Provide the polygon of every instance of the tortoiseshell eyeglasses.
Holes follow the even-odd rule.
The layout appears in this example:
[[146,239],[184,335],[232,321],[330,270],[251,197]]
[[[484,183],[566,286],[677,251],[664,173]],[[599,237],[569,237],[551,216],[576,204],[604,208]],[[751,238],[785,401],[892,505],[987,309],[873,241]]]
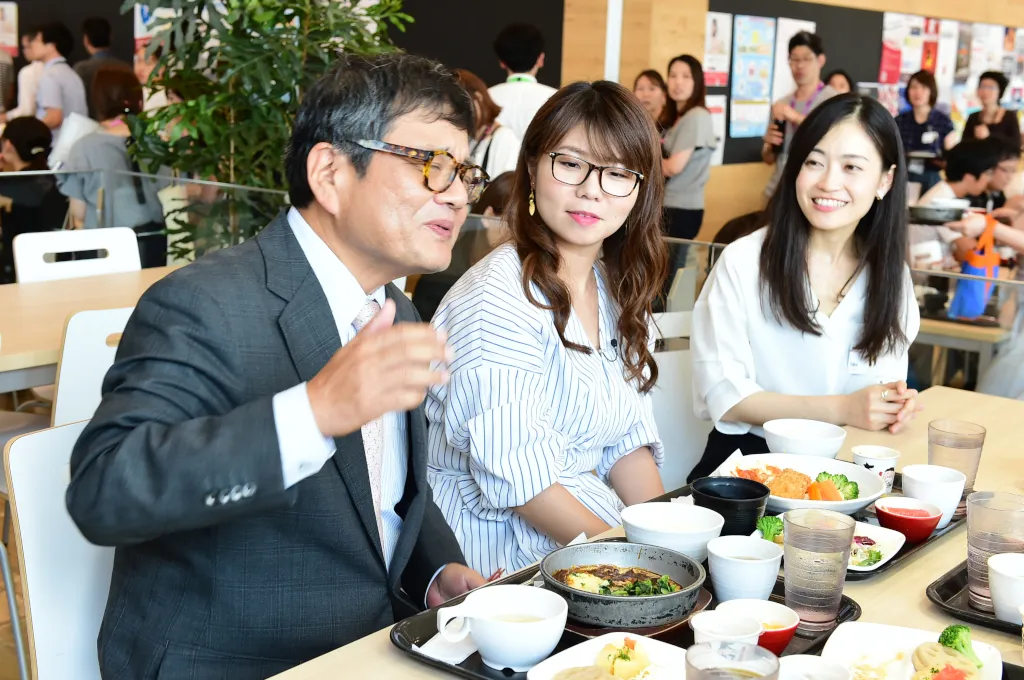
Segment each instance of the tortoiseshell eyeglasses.
[[479,166],[467,163],[459,163],[449,152],[442,150],[429,151],[397,145],[375,140],[349,140],[354,144],[368,150],[386,153],[407,158],[424,165],[423,174],[425,187],[434,193],[443,193],[451,186],[457,177],[461,179],[467,191],[469,204],[474,204],[480,197],[490,180],[487,173]]

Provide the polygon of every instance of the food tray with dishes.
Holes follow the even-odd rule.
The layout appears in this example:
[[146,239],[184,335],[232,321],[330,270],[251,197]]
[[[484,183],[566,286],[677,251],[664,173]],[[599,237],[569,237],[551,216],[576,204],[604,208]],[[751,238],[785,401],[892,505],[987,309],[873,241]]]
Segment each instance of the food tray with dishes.
[[994,614],[983,612],[970,606],[969,602],[967,561],[965,561],[954,568],[929,585],[925,591],[928,599],[955,618],[996,630],[1017,635],[1022,635],[1022,626],[998,619]]
[[[743,512],[755,513],[760,509],[750,501],[741,500],[746,490],[739,485],[758,486],[767,481],[771,494],[763,505],[769,518],[790,509],[809,507],[832,509],[852,515],[858,521],[846,580],[855,581],[868,579],[901,563],[919,550],[953,531],[967,520],[963,515],[954,515],[948,525],[931,530],[925,527],[925,540],[907,539],[901,531],[913,536],[915,527],[901,527],[899,531],[881,526],[873,504],[881,498],[884,486],[880,476],[850,463],[821,457],[778,454],[762,454],[738,458],[719,468],[718,476],[705,478],[654,499],[653,502],[667,502],[683,496],[693,496],[696,503],[724,513],[736,527],[727,527],[721,533],[738,533],[756,521],[756,517],[742,517]],[[846,493],[852,498],[833,501],[815,498],[787,498],[776,493],[807,496],[807,486],[825,484],[829,495]],[[896,472],[893,483],[893,494],[885,497],[886,506],[929,504],[901,500],[903,476]],[[782,543],[782,519],[767,519],[757,524],[758,532],[766,525],[777,543]],[[927,523],[924,519],[895,517],[889,512],[887,523],[914,524]],[[720,507],[715,503],[731,503],[737,507]]]
[[[550,680],[549,675],[537,674],[547,662],[542,662],[528,672],[500,671],[484,663],[481,653],[487,632],[471,614],[474,597],[479,600],[484,591],[507,585],[521,591],[513,594],[519,602],[524,599],[520,588],[532,585],[565,599],[566,611],[559,623],[565,622],[559,639],[547,661],[567,650],[602,649],[609,644],[626,645],[623,635],[641,639],[653,664],[694,644],[694,631],[685,623],[702,610],[716,606],[705,582],[703,566],[675,552],[646,545],[631,544],[620,538],[563,547],[543,560],[540,568],[521,570],[450,603],[444,608],[429,610],[399,622],[392,629],[390,639],[396,647],[417,660],[461,677],[477,680]],[[457,663],[437,659],[424,651],[424,646],[434,642],[441,623],[448,637],[461,633],[446,624],[461,614],[459,607],[469,607],[465,615],[477,649]],[[810,654],[822,649],[831,631],[795,636],[796,621],[785,627],[773,619],[764,626],[758,638],[763,645],[777,644],[783,655]],[[862,612],[856,601],[844,596],[840,605],[838,624],[858,619]],[[777,603],[784,601],[784,582],[779,578],[770,599]],[[514,620],[491,613],[488,617],[500,623]],[[765,601],[764,608],[786,609]],[[514,621],[535,621],[517,616]]]

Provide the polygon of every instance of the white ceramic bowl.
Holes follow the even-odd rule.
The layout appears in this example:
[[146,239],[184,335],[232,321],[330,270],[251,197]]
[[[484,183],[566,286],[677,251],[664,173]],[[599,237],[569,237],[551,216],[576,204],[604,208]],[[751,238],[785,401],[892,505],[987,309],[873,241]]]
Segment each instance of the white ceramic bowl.
[[954,469],[936,465],[923,464],[905,465],[902,471],[902,487],[904,496],[924,501],[938,506],[942,512],[942,516],[936,529],[943,529],[948,525],[962,497],[966,479],[964,474]]
[[996,618],[1018,625],[1022,624],[1022,611],[1024,611],[1024,553],[1001,553],[991,556],[988,560],[988,574],[991,597],[995,611]]
[[652,502],[639,504],[625,508],[620,515],[628,542],[652,545],[676,551],[702,563],[707,557],[707,543],[720,535],[725,521],[722,515],[712,510],[698,506],[681,503]]
[[775,586],[784,551],[782,546],[762,539],[749,536],[724,536],[711,540],[708,545],[709,561],[709,572],[716,600],[721,603],[738,599],[749,599],[768,600]]
[[794,509],[818,509],[831,510],[846,514],[852,514],[871,504],[883,495],[884,483],[882,479],[871,471],[843,461],[811,456],[791,454],[756,454],[744,456],[739,462],[726,463],[716,471],[715,475],[732,476],[737,467],[745,469],[758,467],[762,465],[793,469],[814,479],[823,471],[833,474],[845,474],[848,479],[857,483],[859,487],[859,498],[847,501],[817,501],[783,498],[771,494],[767,502],[767,510],[773,513],[780,513]]
[[850,671],[843,665],[823,659],[819,656],[807,655],[791,655],[780,658],[780,669],[779,680],[850,680],[851,676]]
[[825,422],[801,419],[782,419],[765,422],[763,426],[767,443],[771,453],[790,454],[836,458],[846,436],[846,432],[843,428]]
[[716,610],[699,612],[690,619],[689,624],[694,633],[695,643],[712,642],[738,642],[756,645],[762,630],[761,623],[754,618],[735,612],[728,612]]

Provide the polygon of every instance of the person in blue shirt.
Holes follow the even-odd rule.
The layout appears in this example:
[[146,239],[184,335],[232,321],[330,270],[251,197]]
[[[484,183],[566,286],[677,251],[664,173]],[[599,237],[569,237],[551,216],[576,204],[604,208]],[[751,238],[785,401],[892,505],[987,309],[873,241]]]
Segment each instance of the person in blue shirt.
[[[940,160],[945,150],[952,148],[957,142],[953,124],[949,116],[935,108],[938,95],[938,87],[933,73],[922,70],[912,75],[908,83],[906,94],[911,109],[898,115],[896,120],[901,136],[904,150],[908,155],[908,181],[921,183],[921,196],[940,181]],[[924,152],[936,155],[934,159],[916,158],[910,152]]]

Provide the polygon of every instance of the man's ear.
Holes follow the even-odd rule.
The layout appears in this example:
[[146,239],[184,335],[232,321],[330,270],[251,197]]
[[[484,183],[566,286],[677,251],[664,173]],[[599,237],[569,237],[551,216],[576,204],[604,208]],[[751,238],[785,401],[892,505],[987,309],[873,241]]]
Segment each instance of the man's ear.
[[341,196],[347,195],[347,191],[357,179],[355,169],[348,157],[338,151],[328,143],[322,142],[315,145],[308,154],[306,162],[307,180],[316,202],[331,215],[337,216],[343,208]]
[[545,53],[542,52],[539,56],[535,64],[535,69],[539,69],[544,67],[545,59]]

